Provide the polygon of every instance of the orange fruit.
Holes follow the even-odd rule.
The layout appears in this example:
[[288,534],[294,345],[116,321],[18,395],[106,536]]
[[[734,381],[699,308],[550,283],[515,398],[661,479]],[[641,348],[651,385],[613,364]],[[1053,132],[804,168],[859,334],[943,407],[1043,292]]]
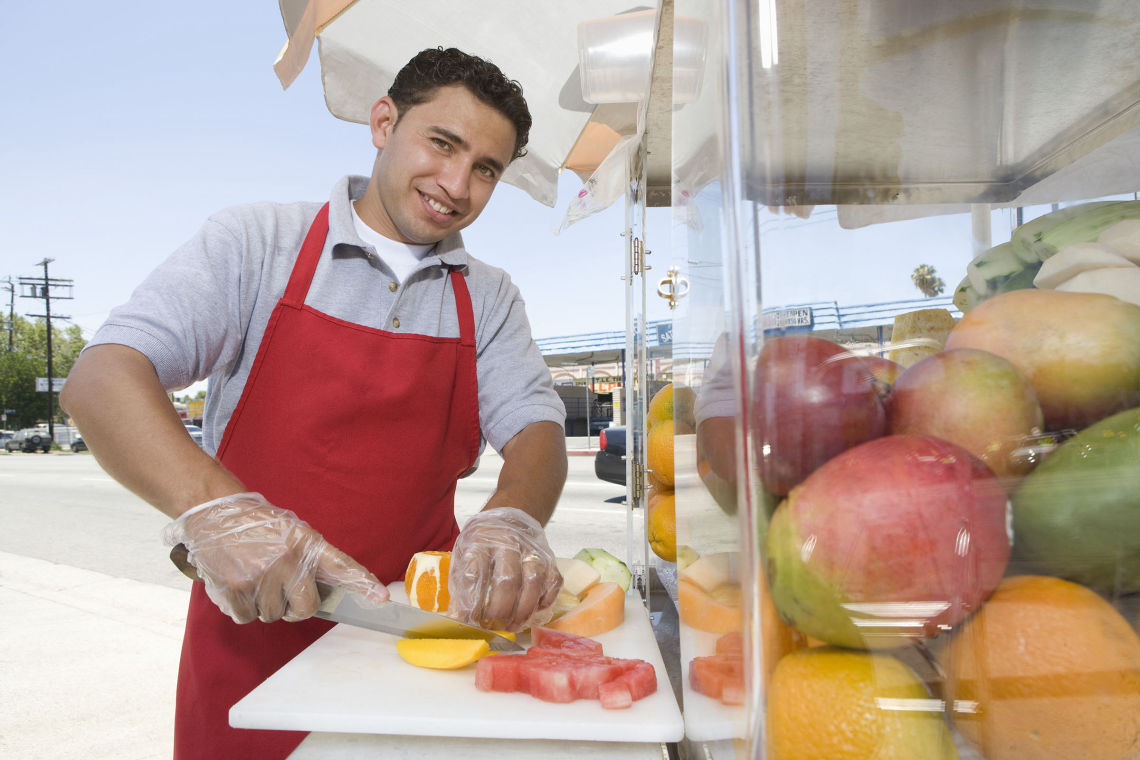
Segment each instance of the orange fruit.
[[663,492],[649,508],[648,519],[648,540],[652,549],[657,556],[669,562],[676,562],[676,538],[675,499],[673,491]]
[[443,551],[422,551],[414,554],[409,563],[405,576],[405,589],[410,604],[425,610],[436,612],[446,612],[450,601],[448,585],[448,577],[451,553]]
[[956,708],[951,714],[960,733],[990,760],[1133,760],[1140,756],[1140,636],[1112,605],[1088,588],[1066,580],[1043,576],[1015,576],[1004,579],[989,600],[963,625],[946,650],[944,667],[950,675],[947,687]]
[[690,431],[695,425],[693,411],[695,400],[695,394],[692,389],[684,386],[676,386],[670,383],[661,388],[651,399],[647,408],[646,429],[650,430],[658,423],[670,420],[674,421]]
[[891,655],[826,647],[796,651],[784,656],[777,664],[769,685],[767,707],[769,756],[775,760],[953,760],[958,756],[937,701],[932,699],[924,684],[910,668]]
[[648,431],[646,442],[646,463],[652,475],[651,481],[671,489],[674,484],[674,424],[672,420],[666,420],[656,425]]

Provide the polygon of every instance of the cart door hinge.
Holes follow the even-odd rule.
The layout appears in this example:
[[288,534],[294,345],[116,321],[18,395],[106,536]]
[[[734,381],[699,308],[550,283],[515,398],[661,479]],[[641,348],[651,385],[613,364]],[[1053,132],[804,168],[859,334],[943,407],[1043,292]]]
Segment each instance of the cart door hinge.
[[639,275],[646,271],[653,268],[645,263],[645,257],[651,254],[650,250],[644,248],[643,241],[635,236],[632,240],[631,253],[631,271],[633,276]]
[[632,487],[633,503],[640,505],[644,499],[645,493],[645,488],[646,470],[643,464],[639,462],[634,462],[633,467],[633,480]]

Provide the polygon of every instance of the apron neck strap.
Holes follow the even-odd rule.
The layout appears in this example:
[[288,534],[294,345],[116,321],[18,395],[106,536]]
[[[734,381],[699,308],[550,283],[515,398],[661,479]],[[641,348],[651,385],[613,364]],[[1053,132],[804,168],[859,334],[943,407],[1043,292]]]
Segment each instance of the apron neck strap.
[[308,290],[324,247],[328,229],[329,204],[327,202],[318,212],[309,229],[298,256],[282,299],[283,303],[298,308],[303,306]]
[[473,308],[469,291],[459,266],[451,266],[450,270],[453,292],[457,307],[457,314],[460,330],[460,337],[462,345],[475,346]]
[[[322,253],[328,229],[329,204],[327,202],[318,212],[309,229],[293,269],[282,299],[282,303],[298,308],[302,307]],[[475,345],[473,308],[469,291],[459,266],[451,266],[450,270],[453,292],[456,301],[461,343],[470,346]]]

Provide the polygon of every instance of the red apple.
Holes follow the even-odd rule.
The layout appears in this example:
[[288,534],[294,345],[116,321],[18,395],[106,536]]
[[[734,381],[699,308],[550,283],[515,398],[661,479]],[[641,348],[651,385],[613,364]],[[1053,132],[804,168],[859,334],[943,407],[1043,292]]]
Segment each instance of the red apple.
[[875,382],[876,389],[882,399],[886,399],[893,385],[906,368],[901,364],[881,356],[872,355],[860,357],[870,371]]
[[999,477],[1011,479],[1011,484],[1032,468],[1033,460],[1010,456],[1028,437],[1040,434],[1044,422],[1036,393],[1028,378],[1009,361],[992,353],[976,349],[951,349],[926,357],[908,368],[897,380],[887,401],[888,431],[892,434],[912,433],[935,436],[960,445],[984,461]]
[[763,486],[774,494],[783,495],[826,461],[851,447],[885,434],[886,416],[870,370],[862,360],[834,342],[804,334],[767,339],[758,357],[752,403],[752,434],[759,461]]
[[981,605],[999,583],[1010,557],[1006,494],[988,466],[960,446],[931,436],[894,435],[872,440],[839,455],[815,471],[782,502],[773,515],[767,534],[767,568],[773,601],[783,617],[807,635],[841,646],[870,649],[891,648],[934,636],[956,624]]

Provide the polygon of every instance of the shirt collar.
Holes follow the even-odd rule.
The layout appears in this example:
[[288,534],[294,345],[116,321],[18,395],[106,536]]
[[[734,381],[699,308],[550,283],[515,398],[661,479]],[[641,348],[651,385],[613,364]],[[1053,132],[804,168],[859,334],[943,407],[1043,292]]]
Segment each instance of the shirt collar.
[[[330,200],[328,241],[332,244],[331,250],[335,251],[341,246],[351,246],[355,248],[363,248],[365,244],[356,233],[352,218],[351,202],[363,195],[368,183],[367,176],[349,175],[340,179],[334,187]],[[456,266],[466,265],[468,257],[460,233],[454,233],[438,242],[432,255],[425,257],[424,262],[436,261],[439,265]]]

